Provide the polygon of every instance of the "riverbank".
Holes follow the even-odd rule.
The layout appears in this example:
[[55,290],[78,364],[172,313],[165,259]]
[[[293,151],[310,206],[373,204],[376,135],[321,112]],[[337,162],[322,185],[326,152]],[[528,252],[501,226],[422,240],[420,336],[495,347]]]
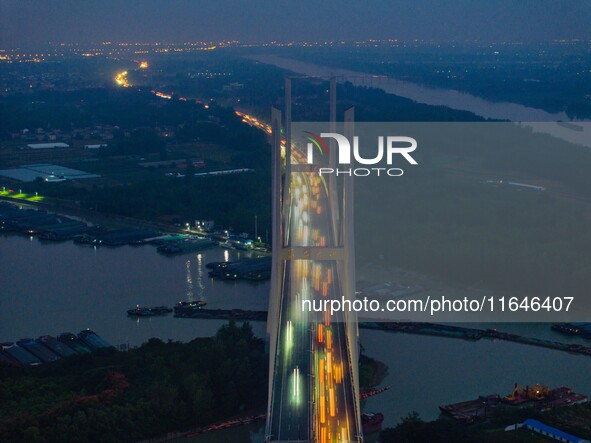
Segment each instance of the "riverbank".
[[92,221],[92,224],[106,226],[113,228],[139,228],[154,229],[174,233],[186,233],[187,230],[173,225],[154,222],[142,219],[122,216],[114,214],[110,214],[83,208],[67,200],[57,201],[54,199],[45,199],[42,201],[33,201],[0,195],[0,200],[24,207],[43,209],[47,211],[68,216],[76,217],[82,220]]
[[[213,337],[196,339],[184,344],[176,342],[165,343],[158,339],[153,339],[139,348],[124,352],[104,349],[86,356],[76,356],[49,365],[27,368],[2,367],[1,388],[8,398],[0,406],[0,441],[30,441],[36,438],[49,442],[80,441],[93,441],[101,431],[108,428],[111,441],[130,441],[165,433],[173,429],[210,423],[236,414],[240,411],[262,407],[266,403],[268,358],[264,351],[264,341],[256,337],[249,325],[230,324],[221,327]],[[239,378],[234,370],[241,367]]]
[[[4,441],[25,440],[32,434],[47,441],[79,441],[87,439],[100,428],[117,421],[117,433],[109,436],[117,441],[125,441],[129,438],[158,442],[204,434],[239,426],[244,426],[263,421],[267,389],[268,355],[264,353],[263,340],[255,337],[250,325],[230,322],[219,329],[213,337],[196,339],[186,343],[171,342],[165,343],[155,338],[138,348],[123,353],[107,348],[85,356],[75,355],[43,366],[31,367],[18,367],[0,364],[1,381],[0,385],[10,400],[0,405],[0,438]],[[376,368],[385,366],[366,356],[360,366],[361,372],[376,374]],[[157,423],[148,423],[150,414],[158,413]],[[41,385],[44,395],[39,397],[37,389],[28,388]],[[235,373],[236,367],[241,367],[240,376]],[[123,414],[125,419],[119,419],[118,414]],[[93,422],[83,427],[86,420]],[[69,423],[65,427],[59,423]]]
[[419,415],[411,413],[399,424],[395,427],[389,428],[380,433],[380,443],[396,443],[402,441],[408,443],[439,442],[471,443],[476,441],[480,443],[523,443],[535,441],[550,441],[520,425],[525,421],[533,419],[567,433],[574,434],[582,440],[591,438],[591,404],[568,406],[548,412],[541,412],[533,408],[500,408],[491,413],[490,419],[478,424],[467,426],[447,418],[442,418],[431,421],[423,421]]
[[[184,319],[169,316],[133,319],[128,317],[125,311],[139,304],[143,306],[175,305],[180,300],[187,301],[204,299],[210,309],[235,309],[267,311],[269,287],[267,282],[255,283],[214,280],[208,277],[207,262],[235,261],[248,256],[246,252],[216,248],[198,253],[169,257],[156,254],[153,248],[131,246],[96,248],[76,245],[70,242],[44,243],[21,236],[0,236],[0,268],[2,272],[0,307],[0,337],[6,341],[89,328],[98,332],[110,343],[139,346],[153,337],[187,342],[197,337],[210,337],[227,321]],[[481,394],[510,391],[515,383],[540,383],[551,386],[566,385],[581,393],[591,394],[591,380],[588,376],[587,357],[508,341],[483,339],[476,341],[366,329],[360,329],[360,341],[366,355],[375,356],[390,369],[379,386],[392,386],[389,391],[364,400],[366,411],[381,411],[385,414],[384,426],[394,426],[412,410],[418,411],[425,420],[437,419],[439,413],[438,406],[471,398]],[[481,329],[492,328],[520,335],[570,343],[585,343],[581,337],[563,337],[550,329],[549,324],[485,324],[465,326]],[[254,442],[259,442],[259,428],[253,426],[227,432],[231,441],[249,442],[252,431]],[[251,322],[256,337],[266,338],[265,322]],[[197,441],[216,442],[204,436]]]

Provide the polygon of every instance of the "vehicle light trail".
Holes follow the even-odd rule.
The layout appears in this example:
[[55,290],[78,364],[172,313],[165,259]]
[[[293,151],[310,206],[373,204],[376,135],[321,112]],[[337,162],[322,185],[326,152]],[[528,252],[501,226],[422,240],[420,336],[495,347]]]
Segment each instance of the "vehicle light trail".
[[277,305],[270,304],[269,326],[271,337],[278,337],[277,341],[271,341],[269,408],[265,442],[297,441],[302,442],[359,443],[362,439],[358,405],[356,355],[356,338],[342,313],[336,313],[334,319],[330,307],[321,313],[309,313],[301,309],[302,300],[326,299],[350,293],[351,284],[343,277],[348,261],[323,257],[323,251],[336,251],[341,245],[335,244],[339,224],[334,222],[335,211],[339,211],[338,202],[331,200],[330,184],[312,168],[293,168],[289,175],[281,177],[282,171],[292,169],[285,162],[295,165],[306,164],[304,150],[292,143],[289,158],[285,158],[288,148],[281,130],[273,134],[279,120],[274,113],[273,127],[244,112],[235,111],[242,122],[273,136],[274,150],[274,208],[279,208],[274,223],[280,222],[280,236],[273,239],[279,253],[275,254],[271,299],[277,296]]

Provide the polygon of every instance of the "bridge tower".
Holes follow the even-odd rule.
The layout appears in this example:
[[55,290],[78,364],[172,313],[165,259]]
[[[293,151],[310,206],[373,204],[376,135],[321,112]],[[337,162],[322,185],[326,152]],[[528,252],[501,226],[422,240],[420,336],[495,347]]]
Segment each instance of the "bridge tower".
[[[359,443],[363,441],[359,406],[358,329],[356,314],[348,312],[310,312],[304,309],[304,302],[343,298],[353,301],[355,296],[355,266],[353,200],[353,176],[323,178],[318,174],[319,165],[305,163],[305,148],[292,142],[291,99],[291,78],[285,78],[285,122],[282,126],[282,112],[272,108],[273,182],[272,236],[273,256],[267,327],[270,354],[268,404],[265,442],[337,442]],[[330,132],[336,132],[336,78],[330,78]],[[352,140],[354,125],[354,108],[344,112],[344,135]],[[328,166],[336,168],[336,149],[329,144]]]

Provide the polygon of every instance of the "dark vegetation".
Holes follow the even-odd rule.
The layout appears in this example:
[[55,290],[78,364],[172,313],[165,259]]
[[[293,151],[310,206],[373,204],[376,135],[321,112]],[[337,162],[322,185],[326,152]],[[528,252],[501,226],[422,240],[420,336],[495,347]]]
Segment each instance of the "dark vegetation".
[[241,325],[231,323],[221,328],[213,338],[198,338],[186,344],[153,339],[139,348],[124,353],[111,350],[70,358],[58,363],[30,368],[0,367],[0,442],[112,442],[133,441],[175,430],[201,426],[245,411],[264,407],[267,395],[268,357],[265,353],[263,341],[254,336],[248,323]]
[[267,184],[271,178],[261,170],[250,173],[214,177],[192,178],[178,178],[160,177],[146,182],[128,184],[115,188],[99,187],[90,191],[79,191],[89,206],[102,212],[113,213],[139,218],[156,219],[163,215],[172,214],[181,219],[192,222],[196,219],[214,220],[217,226],[227,227],[239,232],[252,232],[255,214],[259,217],[259,229],[270,228],[267,215],[270,210],[270,191]]
[[[156,98],[152,94],[128,89],[97,89],[62,93],[42,92],[33,99],[23,96],[8,98],[0,112],[0,133],[9,134],[23,128],[59,128],[65,131],[101,124],[116,126],[113,140],[99,152],[96,161],[72,162],[68,166],[100,174],[102,179],[90,181],[55,183],[38,182],[20,185],[27,192],[36,192],[54,199],[76,201],[83,207],[110,213],[154,220],[169,214],[192,223],[196,219],[214,220],[218,226],[231,227],[239,231],[252,231],[254,215],[258,215],[260,230],[270,229],[270,148],[265,137],[261,132],[242,123],[231,108],[213,105],[208,109],[194,103]],[[158,167],[143,168],[137,165],[141,161],[177,160],[184,163],[189,157],[205,161],[206,167],[197,171],[190,165],[183,179],[163,176],[166,170]],[[252,173],[212,177],[192,177],[190,173],[233,168],[252,168]],[[175,133],[172,139],[160,135],[156,128],[172,127]],[[211,158],[199,150],[198,146],[210,146]],[[223,153],[225,160],[218,160],[219,152]],[[186,151],[176,146],[189,146]]]
[[413,412],[401,420],[397,427],[385,429],[381,432],[380,439],[381,443],[445,443],[449,442],[460,443],[532,443],[553,441],[542,436],[526,430],[522,430],[506,432],[505,428],[516,423],[520,423],[529,418],[536,419],[546,424],[568,432],[582,438],[591,438],[591,430],[588,419],[591,415],[591,407],[587,405],[577,405],[543,413],[532,408],[521,409],[509,408],[504,408],[497,410],[493,418],[486,422],[467,426],[447,418],[442,418],[429,422],[423,421],[417,413]]
[[[0,442],[127,442],[162,435],[168,432],[200,427],[227,419],[235,415],[257,413],[263,410],[267,401],[268,360],[263,341],[253,335],[250,325],[231,322],[220,328],[215,336],[210,338],[198,338],[186,343],[163,341],[153,338],[139,348],[121,352],[109,349],[82,356],[75,356],[55,363],[25,368],[0,365]],[[360,361],[361,386],[371,386],[375,380],[375,373],[382,363],[363,355]]]
[[398,79],[433,87],[463,91],[495,101],[520,103],[529,106],[546,110],[552,113],[565,112],[571,119],[587,119],[591,117],[591,54],[585,41],[577,44],[559,44],[545,43],[526,45],[507,45],[499,44],[483,46],[473,45],[407,45],[353,48],[349,47],[338,48],[293,49],[284,55],[324,65],[341,67],[352,70],[380,75],[388,75]]
[[[591,197],[591,150],[579,146],[559,145],[549,137],[539,135],[522,144],[517,128],[497,143],[480,144],[486,137],[479,133],[464,134],[472,142],[448,143],[443,140],[422,141],[415,154],[420,166],[406,169],[406,175],[400,179],[357,180],[357,249],[359,262],[372,262],[380,255],[386,264],[423,272],[451,282],[540,295],[585,295],[590,284],[591,216],[588,202]],[[82,206],[112,213],[153,219],[172,214],[186,220],[214,219],[218,225],[252,233],[254,215],[258,216],[260,233],[270,228],[270,148],[263,133],[242,123],[229,106],[243,108],[267,121],[271,105],[283,107],[283,70],[242,58],[216,55],[203,60],[162,59],[153,74],[133,73],[144,90],[163,85],[161,89],[211,102],[209,110],[195,103],[155,98],[147,92],[128,90],[98,90],[40,97],[45,104],[31,104],[30,99],[8,98],[0,127],[13,128],[17,122],[31,122],[32,127],[44,120],[64,127],[108,121],[130,131],[128,136],[119,135],[97,161],[70,165],[103,175],[104,180],[73,186],[69,183],[22,185],[23,191],[80,202]],[[376,90],[344,84],[338,86],[338,114],[354,104],[357,121],[479,122],[483,120],[470,113],[420,104]],[[225,153],[223,159],[205,156],[207,170],[250,167],[256,172],[233,176],[198,178],[170,178],[159,168],[144,169],[137,166],[139,159],[120,159],[113,154],[143,155],[150,160],[189,158],[190,152],[179,152],[176,147],[192,143],[213,145],[210,152]],[[319,121],[328,118],[328,84],[319,79],[293,80],[293,121]],[[484,180],[506,178],[547,185],[549,192],[531,192],[509,187],[482,184]],[[156,135],[154,126],[173,125],[177,130],[172,140]],[[223,87],[233,81],[245,86],[230,92]],[[366,60],[354,52],[352,62]]]
[[387,374],[387,367],[385,364],[366,355],[361,353],[359,360],[359,383],[361,387],[374,387],[380,384],[383,379]]

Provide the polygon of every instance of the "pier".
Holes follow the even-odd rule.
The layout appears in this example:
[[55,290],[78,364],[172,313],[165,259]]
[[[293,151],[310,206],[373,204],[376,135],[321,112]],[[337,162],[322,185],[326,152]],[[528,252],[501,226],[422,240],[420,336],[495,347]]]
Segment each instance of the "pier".
[[[382,323],[370,322],[360,322],[359,327],[364,329],[379,330],[387,332],[393,332],[434,336],[475,341],[483,339],[501,340],[584,355],[591,357],[591,347],[578,344],[571,344],[517,335],[492,329],[480,329],[455,326],[445,324],[427,323],[386,322]],[[231,319],[245,321],[267,321],[267,311],[246,310],[238,309],[199,309],[194,311],[189,315],[183,315],[184,318],[219,319]]]

